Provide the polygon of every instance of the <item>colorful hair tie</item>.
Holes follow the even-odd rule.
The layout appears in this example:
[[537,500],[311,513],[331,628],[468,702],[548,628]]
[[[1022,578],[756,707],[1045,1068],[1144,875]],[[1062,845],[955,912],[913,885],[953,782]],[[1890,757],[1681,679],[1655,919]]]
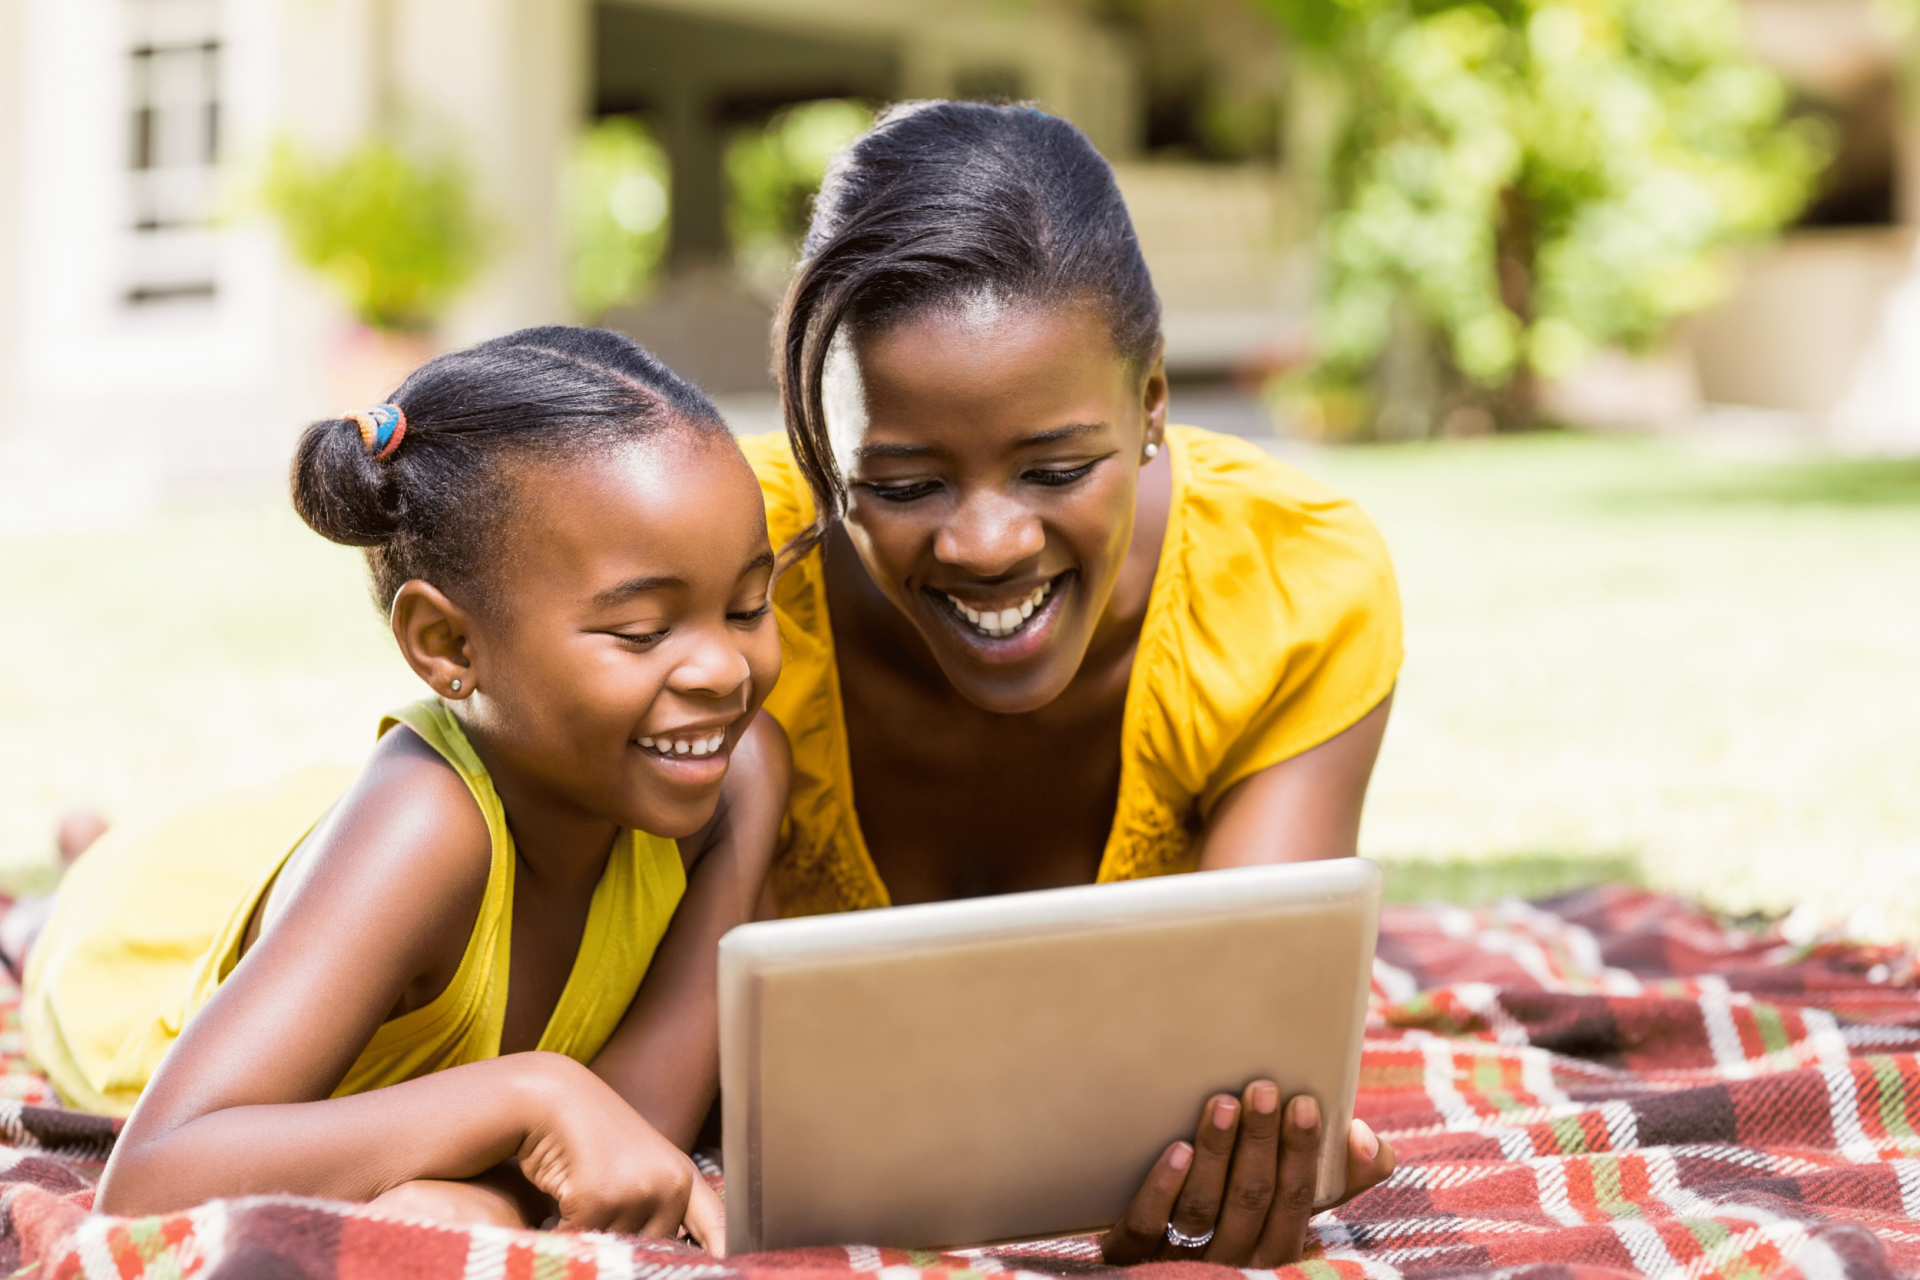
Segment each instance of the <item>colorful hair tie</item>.
[[395,405],[382,404],[344,415],[357,423],[364,446],[375,462],[385,463],[399,446],[406,432],[407,424],[404,412]]

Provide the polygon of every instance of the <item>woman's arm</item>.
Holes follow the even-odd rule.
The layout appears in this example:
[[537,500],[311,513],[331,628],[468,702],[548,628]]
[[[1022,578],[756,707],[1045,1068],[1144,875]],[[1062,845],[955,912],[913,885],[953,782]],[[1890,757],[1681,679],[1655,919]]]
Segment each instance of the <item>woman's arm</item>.
[[766,882],[785,807],[791,760],[787,739],[777,722],[763,710],[736,746],[714,821],[682,846],[695,850],[687,892],[629,1010],[592,1065],[593,1071],[681,1149],[691,1147],[718,1091],[717,949],[720,936],[737,925],[773,914]]
[[1199,867],[1206,870],[1355,855],[1365,793],[1385,732],[1392,702],[1391,693],[1353,725],[1320,745],[1247,777],[1228,790],[1215,806],[1204,831]]
[[[1101,1242],[1108,1262],[1126,1264],[1158,1258],[1265,1268],[1288,1264],[1300,1258],[1314,1199],[1318,1155],[1323,1142],[1346,1140],[1347,1185],[1341,1203],[1383,1181],[1395,1167],[1395,1152],[1357,1118],[1347,1135],[1325,1134],[1312,1098],[1283,1099],[1273,1081],[1250,1083],[1241,1096],[1217,1095],[1206,1102],[1192,1143],[1177,1143],[1164,1152],[1124,1217]],[[1353,856],[1366,790],[1391,709],[1391,693],[1372,710],[1336,737],[1235,784],[1216,805],[1203,836],[1200,870]],[[1203,1246],[1182,1249],[1169,1242],[1169,1226],[1189,1239],[1206,1239]]]
[[[554,1054],[521,1054],[444,1070],[398,1085],[337,1099],[330,1096],[383,1020],[437,996],[458,966],[485,891],[491,852],[484,821],[458,777],[412,734],[397,731],[382,742],[356,785],[315,832],[296,885],[253,947],[164,1058],[125,1128],[103,1178],[98,1206],[109,1213],[147,1213],[183,1208],[212,1197],[276,1191],[366,1201],[413,1179],[469,1177],[511,1158],[559,1204],[563,1224],[672,1233],[696,1192],[691,1164],[585,1067]],[[696,1213],[710,1230],[718,1210],[703,1200]]]

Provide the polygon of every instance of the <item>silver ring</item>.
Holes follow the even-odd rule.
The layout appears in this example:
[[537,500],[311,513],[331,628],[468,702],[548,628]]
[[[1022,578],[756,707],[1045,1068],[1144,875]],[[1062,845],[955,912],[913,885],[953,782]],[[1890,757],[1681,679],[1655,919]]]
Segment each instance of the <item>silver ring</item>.
[[1211,1228],[1202,1235],[1190,1236],[1181,1231],[1169,1221],[1166,1228],[1166,1241],[1175,1248],[1188,1249],[1204,1248],[1214,1238],[1215,1230]]

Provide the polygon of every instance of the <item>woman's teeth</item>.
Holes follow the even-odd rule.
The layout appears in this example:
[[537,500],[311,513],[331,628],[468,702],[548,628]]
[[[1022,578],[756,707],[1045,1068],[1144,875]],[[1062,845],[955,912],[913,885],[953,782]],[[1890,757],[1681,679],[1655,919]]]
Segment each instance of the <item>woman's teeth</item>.
[[680,739],[642,737],[636,740],[640,746],[663,756],[686,756],[701,757],[717,753],[724,744],[725,734],[723,730],[709,737]]
[[997,611],[979,611],[950,595],[944,595],[955,610],[977,629],[992,638],[1003,638],[1016,632],[1050,594],[1053,585],[1051,581],[1039,587],[1017,606]]

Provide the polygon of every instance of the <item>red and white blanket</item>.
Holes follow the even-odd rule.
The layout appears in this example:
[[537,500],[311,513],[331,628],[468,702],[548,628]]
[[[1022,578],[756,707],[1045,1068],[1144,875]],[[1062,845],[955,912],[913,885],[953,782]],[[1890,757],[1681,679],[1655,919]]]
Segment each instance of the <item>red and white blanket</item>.
[[[1387,1183],[1314,1221],[1309,1256],[1286,1278],[1500,1276],[1581,1279],[1639,1274],[1679,1277],[1920,1277],[1920,978],[1912,951],[1834,942],[1794,948],[1773,932],[1729,930],[1684,902],[1612,887],[1530,905],[1511,901],[1490,909],[1390,908],[1383,925],[1358,1112],[1397,1145],[1401,1167]],[[858,1243],[716,1261],[673,1245],[611,1236],[442,1228],[377,1218],[354,1206],[288,1198],[217,1201],[185,1213],[130,1220],[90,1215],[92,1184],[115,1136],[112,1122],[58,1110],[50,1088],[21,1061],[17,991],[0,986],[0,1104],[0,1272],[100,1280],[407,1277],[411,1280],[793,1280],[883,1271],[886,1280],[1103,1270],[1091,1239],[954,1254],[875,1249]],[[1236,1280],[1231,1268],[1170,1262],[1134,1269],[1202,1279]]]

